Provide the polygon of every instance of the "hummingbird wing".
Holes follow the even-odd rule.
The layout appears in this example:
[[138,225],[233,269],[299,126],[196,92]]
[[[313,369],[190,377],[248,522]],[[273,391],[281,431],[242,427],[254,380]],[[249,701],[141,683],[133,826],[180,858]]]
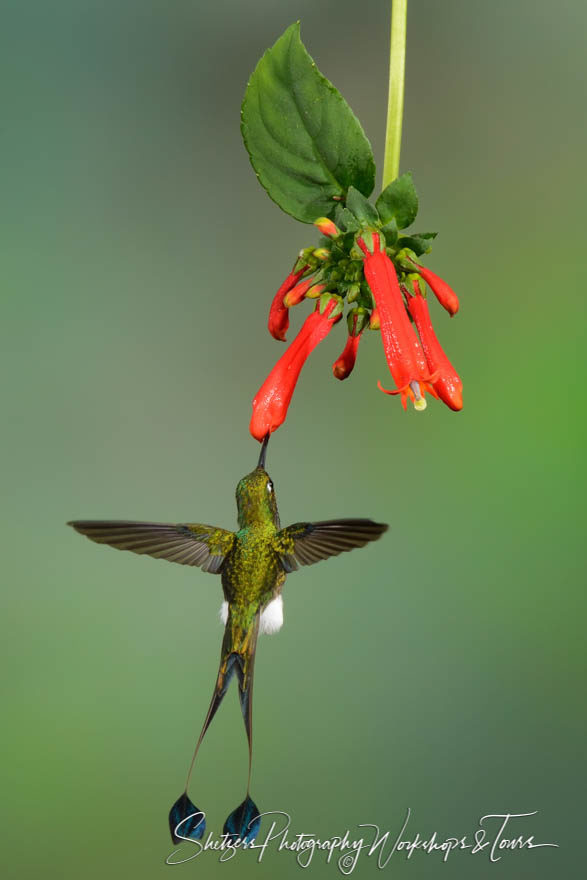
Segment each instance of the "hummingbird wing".
[[224,559],[231,548],[235,537],[234,533],[212,526],[201,524],[177,524],[125,521],[80,520],[69,522],[70,526],[96,543],[107,544],[117,549],[130,551],[139,554],[144,554],[185,565],[198,566],[204,571],[216,574],[220,572]]
[[310,565],[341,553],[365,546],[369,542],[377,540],[388,528],[387,524],[377,523],[369,519],[339,519],[325,521],[296,523],[278,532],[274,541],[274,548],[281,558],[282,564],[286,572],[297,570],[300,565]]

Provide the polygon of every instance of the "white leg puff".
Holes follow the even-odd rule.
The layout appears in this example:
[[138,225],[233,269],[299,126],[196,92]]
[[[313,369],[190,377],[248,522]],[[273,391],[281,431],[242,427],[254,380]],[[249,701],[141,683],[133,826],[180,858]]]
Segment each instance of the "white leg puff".
[[[283,601],[281,595],[269,603],[261,613],[259,633],[273,634],[279,631],[283,624]],[[228,618],[228,601],[223,601],[219,614],[221,623],[225,626]]]
[[260,633],[273,634],[279,631],[283,624],[283,603],[282,596],[280,595],[270,602],[264,609],[261,614],[260,623]]

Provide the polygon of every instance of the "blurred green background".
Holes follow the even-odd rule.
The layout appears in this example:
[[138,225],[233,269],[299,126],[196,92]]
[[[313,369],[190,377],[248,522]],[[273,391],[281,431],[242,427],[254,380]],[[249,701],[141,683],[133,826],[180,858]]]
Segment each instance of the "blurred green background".
[[[255,464],[258,448],[247,432],[251,398],[281,350],[265,331],[267,306],[299,248],[317,240],[313,231],[282,214],[258,185],[240,139],[239,108],[246,82],[260,55],[298,17],[308,50],[360,116],[381,166],[386,102],[388,3],[323,0],[28,2],[4,3],[1,61],[4,98],[2,271],[4,690],[3,876],[13,878],[167,877],[167,810],[179,793],[214,681],[221,636],[219,582],[203,573],[97,547],[65,528],[66,519],[85,517],[200,520],[231,528],[235,521],[234,486]],[[343,332],[333,333],[305,368],[285,426],[273,437],[268,458],[284,524],[309,517],[370,516],[392,524],[380,544],[292,576],[285,587],[285,629],[260,643],[256,673],[254,797],[261,809],[290,812],[293,830],[330,838],[367,821],[397,833],[410,806],[412,833],[471,836],[484,813],[540,811],[515,829],[561,847],[505,855],[498,864],[476,855],[394,857],[386,870],[403,877],[576,877],[582,863],[586,714],[583,564],[584,428],[582,369],[585,319],[584,203],[586,150],[584,45],[587,5],[576,2],[412,0],[409,12],[407,85],[402,170],[413,170],[421,199],[420,227],[441,231],[428,264],[454,284],[462,310],[452,322],[434,306],[438,334],[464,380],[465,409],[458,415],[433,402],[425,414],[407,413],[376,389],[388,374],[377,335],[362,343],[356,371],[345,384],[333,381],[330,366],[342,347]],[[246,746],[235,694],[230,693],[202,748],[191,791],[216,833],[245,790]],[[294,855],[269,853],[259,866],[250,852],[222,865],[212,853],[173,870],[213,877],[298,877]],[[338,876],[318,853],[309,870],[317,876]],[[362,857],[353,876],[376,876],[376,861]]]

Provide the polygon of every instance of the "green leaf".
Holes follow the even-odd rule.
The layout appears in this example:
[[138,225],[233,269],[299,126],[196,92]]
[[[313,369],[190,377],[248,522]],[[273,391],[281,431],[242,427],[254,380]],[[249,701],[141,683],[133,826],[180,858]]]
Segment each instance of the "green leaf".
[[321,216],[333,217],[337,203],[333,197],[344,198],[349,187],[353,186],[366,195],[372,194],[375,178],[375,166],[371,148],[359,122],[336,88],[321,74],[301,42],[298,22],[290,26],[271,48],[263,55],[249,81],[242,106],[242,134],[253,167],[261,183],[271,198],[287,213],[304,222],[312,222]]
[[349,211],[356,217],[360,224],[370,226],[379,224],[379,214],[375,208],[358,190],[351,186],[349,188],[346,200],[346,205]]
[[354,215],[345,207],[339,204],[337,204],[334,215],[334,221],[339,228],[347,232],[356,232],[360,229],[360,225]]
[[383,226],[381,230],[385,238],[387,246],[391,246],[395,245],[398,239],[398,227],[396,222],[393,217],[392,220],[384,226]]
[[385,188],[376,201],[376,205],[383,223],[388,223],[393,217],[396,221],[399,229],[403,229],[409,226],[415,219],[418,209],[418,197],[413,182],[411,173],[409,172],[395,179]]
[[399,248],[409,248],[418,256],[420,256],[431,251],[432,247],[431,241],[437,236],[436,231],[431,233],[416,233],[411,236],[403,236],[399,237],[397,244]]

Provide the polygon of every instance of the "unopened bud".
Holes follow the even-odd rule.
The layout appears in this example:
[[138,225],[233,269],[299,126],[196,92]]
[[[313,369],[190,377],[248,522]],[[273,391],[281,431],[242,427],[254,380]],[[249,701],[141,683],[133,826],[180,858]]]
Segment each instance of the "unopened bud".
[[319,230],[323,235],[330,237],[335,237],[339,235],[340,231],[333,222],[333,221],[325,217],[321,217],[314,221],[314,224]]
[[356,301],[360,294],[361,288],[360,284],[354,282],[349,288],[347,295],[347,301],[350,303]]
[[377,308],[374,308],[370,316],[369,322],[369,326],[371,330],[380,330],[381,325],[380,322],[379,313]]
[[306,298],[315,299],[323,293],[326,288],[326,284],[320,283],[319,284],[315,284],[310,287],[305,294]]
[[347,280],[352,281],[360,281],[362,277],[363,273],[363,267],[362,262],[354,260],[349,265],[347,269],[346,276]]

